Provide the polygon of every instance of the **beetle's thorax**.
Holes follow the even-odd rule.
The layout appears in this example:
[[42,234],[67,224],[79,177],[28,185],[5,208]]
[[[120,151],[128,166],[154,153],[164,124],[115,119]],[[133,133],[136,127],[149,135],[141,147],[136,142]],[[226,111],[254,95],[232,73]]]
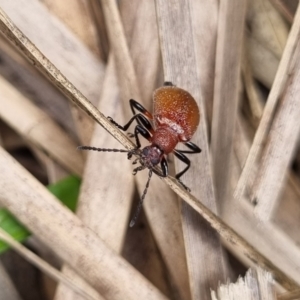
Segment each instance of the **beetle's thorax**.
[[167,126],[159,126],[155,131],[152,137],[151,142],[152,140],[152,145],[154,145],[158,146],[158,148],[162,150],[164,154],[168,154],[171,153],[178,143],[179,141],[177,132]]

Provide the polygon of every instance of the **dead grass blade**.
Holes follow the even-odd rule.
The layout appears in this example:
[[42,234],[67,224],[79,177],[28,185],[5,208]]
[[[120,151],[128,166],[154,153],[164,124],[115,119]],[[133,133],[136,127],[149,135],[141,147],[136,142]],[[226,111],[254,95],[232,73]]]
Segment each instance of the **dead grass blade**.
[[[163,295],[126,261],[106,246],[102,240],[91,230],[83,225],[83,223],[70,211],[56,200],[54,196],[50,194],[44,186],[40,183],[1,148],[0,151],[0,162],[2,170],[0,177],[0,181],[1,203],[11,211],[30,230],[43,242],[49,247],[82,276],[99,292],[106,298],[111,299],[137,299],[141,298],[146,299],[167,299]],[[137,285],[140,289],[135,289]]]
[[[97,103],[100,94],[99,83],[103,82],[104,66],[91,52],[65,25],[61,23],[59,19],[52,15],[46,7],[39,1],[35,0],[28,2],[25,0],[10,1],[0,0],[0,6],[10,17],[14,21],[16,25],[24,31],[24,35],[29,37],[33,44],[41,50],[59,69],[93,104]],[[39,30],[36,30],[36,26],[39,26]],[[89,78],[88,84],[85,78]],[[43,61],[44,67],[47,62]],[[48,33],[51,29],[51,34]],[[40,54],[36,53],[37,57]],[[53,74],[56,72],[53,69]],[[20,50],[22,52],[26,49]],[[32,59],[29,60],[34,63]]]
[[1,262],[0,264],[0,283],[1,297],[6,300],[22,300],[13,284],[13,283],[10,278],[2,264]]
[[254,0],[249,2],[249,10],[248,14],[251,30],[251,35],[261,44],[267,49],[273,53],[279,59],[281,58],[284,47],[285,47],[288,34],[288,27],[287,25],[279,13],[268,0]]
[[249,2],[249,6],[247,22],[249,32],[247,35],[246,47],[252,66],[254,76],[267,87],[271,89],[282,53],[288,36],[288,27],[279,13],[268,0],[254,0]]
[[298,290],[291,292],[287,293],[279,294],[277,298],[279,300],[296,300],[300,298],[300,290]]
[[[226,203],[222,208],[222,216],[223,220],[256,249],[276,265],[280,269],[291,278],[300,283],[299,270],[300,252],[297,243],[298,232],[292,228],[296,225],[291,219],[296,220],[295,216],[298,216],[297,211],[298,211],[297,204],[299,196],[293,189],[289,187],[287,196],[284,202],[285,205],[294,198],[296,207],[292,208],[295,213],[294,219],[290,212],[285,218],[290,222],[291,229],[283,232],[280,226],[280,218],[274,216],[274,221],[276,221],[276,225],[272,222],[260,223],[254,213],[254,208],[245,198],[238,202],[234,199]],[[248,140],[244,131],[244,126],[237,126],[237,133],[235,149],[235,161],[240,161],[235,166],[234,178],[232,184],[235,188],[241,170],[250,148],[250,140]],[[251,265],[241,254],[234,251],[235,255],[248,265]],[[285,208],[280,208],[279,214]],[[252,167],[259,168],[259,164]],[[239,120],[238,125],[242,124]],[[233,247],[229,246],[230,250]],[[288,225],[282,225],[285,227]]]
[[212,291],[212,300],[237,300],[241,299],[246,300],[255,300],[259,299],[272,300],[276,300],[274,284],[271,274],[259,268],[255,271],[251,269],[246,273],[245,278],[239,278],[236,283],[231,283],[224,285],[219,286],[217,292]]
[[87,294],[84,290],[79,287],[69,278],[65,276],[42,259],[22,245],[14,240],[11,236],[1,229],[0,230],[0,239],[11,247],[27,260],[56,281],[60,282],[66,285],[70,288],[75,292],[80,295],[85,299],[94,300],[98,300],[99,298],[93,295]]
[[[25,57],[21,56],[17,49],[6,40],[1,33],[0,42],[0,54],[2,59],[1,70],[2,76],[9,82],[13,84],[16,89],[25,96],[26,96],[35,104],[61,125],[69,133],[71,137],[77,137],[69,107],[70,103],[62,93],[58,90],[45,78],[39,73]],[[19,79],[16,81],[16,76]]]
[[300,58],[298,54],[300,50],[300,44],[298,43],[293,60],[296,64],[290,69],[291,74],[287,84],[286,90],[282,96],[283,98],[278,107],[278,110],[271,126],[267,141],[261,161],[261,166],[257,174],[254,185],[251,192],[251,200],[257,204],[255,210],[261,220],[267,221],[272,215],[273,210],[279,199],[283,186],[286,181],[286,176],[298,144],[298,138],[300,131],[299,121],[300,109],[300,104],[299,100],[300,94],[300,65],[298,62]]
[[85,96],[78,90],[71,83],[35,46],[11,21],[1,9],[0,14],[0,29],[3,33],[12,43],[16,45],[27,58],[33,62],[35,66],[51,80],[64,94],[89,115],[105,129],[114,134],[115,138],[127,148],[131,150],[134,146],[133,143],[110,122],[106,118],[103,114],[99,112],[93,104],[87,100]]
[[63,1],[57,0],[42,0],[43,6],[47,7],[48,10],[52,16],[54,15],[61,20],[66,27],[70,28],[73,33],[75,33],[78,38],[94,53],[96,57],[101,57],[104,62],[103,53],[99,53],[100,36],[98,36],[97,32],[94,25],[93,12],[90,8],[90,2],[94,1],[79,1],[67,0]]
[[80,176],[82,175],[83,169],[83,158],[81,153],[74,151],[77,145],[70,138],[51,118],[24,96],[3,78],[0,76],[0,83],[1,87],[0,92],[0,117],[8,124],[27,140],[39,148],[45,151],[54,159],[68,170]]
[[248,157],[237,185],[234,196],[237,199],[241,199],[242,195],[248,185],[249,187],[249,179],[253,170],[253,167],[258,158],[262,149],[263,142],[265,138],[270,127],[271,122],[273,118],[274,112],[280,96],[285,85],[289,74],[291,61],[300,37],[300,7],[299,7],[292,27],[289,36],[275,79],[266,104],[260,124],[256,132],[252,146],[248,155]]
[[[101,153],[89,151],[87,157],[77,212],[78,217],[90,228],[113,250],[120,254],[122,249],[125,236],[128,226],[128,216],[131,206],[133,190],[133,176],[123,176],[131,173],[131,167],[126,157],[126,153]],[[103,84],[102,93],[99,105],[99,109],[120,122],[125,123],[120,106],[116,107],[113,104],[118,102],[119,94],[115,71],[115,65],[112,55],[109,60]],[[103,135],[103,131],[100,126],[96,126],[91,141],[91,145],[108,148],[120,148],[120,144],[108,134]],[[74,292],[64,285],[60,285],[57,290],[55,300],[71,298]],[[77,282],[81,280],[77,274],[66,265],[62,271],[73,278]]]
[[[248,265],[254,266],[258,264],[263,268],[271,272],[275,280],[279,282],[277,276],[277,272],[279,269],[281,274],[286,274],[296,282],[299,286],[299,265],[298,260],[300,257],[299,249],[293,240],[291,239],[277,227],[270,223],[260,224],[253,212],[253,207],[245,201],[245,203],[241,203],[238,205],[227,205],[223,211],[222,217],[229,226],[235,229],[236,232],[252,245],[253,249],[257,249],[263,256],[268,258],[268,262],[267,264],[259,262],[259,264],[257,259],[249,258],[248,254],[235,247],[231,242],[226,242],[227,247],[232,250],[239,259]],[[294,286],[284,286],[290,291],[296,288],[295,284]],[[273,267],[270,268],[269,262],[272,262]],[[271,271],[274,266],[276,268]]]
[[219,0],[213,0],[209,1],[190,1],[190,10],[192,18],[193,33],[197,66],[197,73],[199,77],[199,84],[201,88],[201,92],[203,99],[205,102],[206,113],[208,128],[208,136],[210,136],[212,117],[212,111],[213,101],[215,68],[216,50],[217,32],[218,24],[219,4]]
[[211,148],[213,160],[214,179],[218,203],[225,203],[231,195],[230,187],[232,159],[233,141],[237,119],[237,113],[239,98],[239,89],[241,72],[242,52],[247,3],[247,1],[235,0],[237,1],[224,1],[220,3],[219,21],[217,47],[216,60],[216,71],[213,107],[213,112],[211,142]]
[[270,1],[279,12],[283,15],[290,25],[293,21],[295,12],[298,4],[297,1],[293,1],[277,0],[272,0]]
[[[99,234],[103,241],[118,253],[121,253],[125,236],[129,222],[129,215],[134,189],[134,176],[125,176],[132,173],[130,162],[127,160],[126,153],[101,153],[90,151],[86,162],[84,178],[82,183],[79,204],[77,212],[80,219],[89,227]],[[117,87],[117,81],[113,56],[110,56],[103,85],[102,93],[99,105],[99,110],[105,112],[114,119],[120,121],[121,124],[125,123],[121,106],[111,105],[119,102],[119,91]],[[108,134],[103,135],[103,129],[96,125],[90,145],[102,146],[113,149],[122,148],[119,143]],[[98,187],[101,186],[101,191]]]
[[[152,3],[138,3],[137,7],[136,16],[131,18],[135,21],[131,28],[128,20],[133,12],[127,10],[126,17],[124,20],[125,26],[127,26],[128,36],[132,38],[130,51],[135,59],[132,62],[128,49],[122,25],[115,2],[111,1],[103,2],[107,26],[111,42],[113,52],[116,59],[117,73],[120,85],[120,92],[124,111],[127,118],[131,117],[131,112],[128,114],[128,99],[134,97],[138,97],[137,100],[142,99],[142,104],[146,99],[151,100],[156,77],[158,61],[158,43],[157,34],[153,24],[155,21],[155,9]],[[177,212],[176,205],[172,200],[173,194],[165,187],[161,189],[151,188],[147,196],[151,202],[146,201],[145,206],[146,213],[150,221],[150,225],[172,279],[177,289],[183,298],[187,298],[189,293],[187,284],[188,280],[185,265],[185,257],[184,248],[180,241],[182,241],[182,232],[179,226],[174,226],[168,227],[168,224],[179,221],[178,217],[169,214],[170,211]],[[136,179],[140,192],[144,190],[146,179],[144,174],[140,174]],[[168,229],[169,237],[166,242],[165,233]],[[158,221],[161,215],[165,216],[163,222]],[[122,2],[122,6],[126,9],[126,2]],[[145,19],[149,20],[146,27],[145,26]],[[156,180],[152,180],[151,185],[152,186]],[[145,104],[145,108],[151,105]],[[151,220],[157,220],[152,223]]]
[[[187,89],[195,98],[198,103],[201,110],[201,122],[198,130],[193,137],[193,141],[201,147],[202,153],[191,158],[193,163],[190,171],[183,178],[184,181],[199,198],[211,209],[216,213],[216,205],[213,190],[208,146],[207,127],[204,100],[199,85],[199,80],[196,68],[197,64],[196,59],[193,33],[190,12],[190,5],[189,1],[173,1],[169,2],[161,1],[156,1],[160,39],[163,62],[165,81],[170,81],[180,87]],[[202,219],[188,206],[183,203],[183,227],[185,243],[186,247],[192,299],[196,299],[201,298],[205,299],[210,297],[208,290],[217,285],[220,280],[223,281],[226,276],[226,266],[220,244],[217,237]],[[182,164],[177,164],[176,167],[180,167],[182,170]],[[204,259],[209,257],[209,263]],[[193,169],[193,165],[198,167]]]
[[[93,299],[100,300],[105,300],[100,294],[99,292],[94,289],[91,285],[87,283],[88,282],[82,278],[84,277],[80,277],[77,272],[74,271],[69,265],[65,264],[61,269],[62,275],[68,278],[71,278],[72,282],[78,287],[79,287],[89,295],[93,295]],[[78,300],[82,300],[84,299],[81,295],[77,295],[79,294],[71,287],[67,285],[62,282],[57,282],[59,283],[55,291],[55,296],[53,300],[66,299]]]
[[[1,10],[0,17],[0,28],[3,33],[18,46],[27,57],[32,60],[39,69],[44,71],[48,78],[56,82],[56,85],[62,90],[76,103],[85,110],[127,148],[132,148],[133,144],[118,130],[108,122],[106,118],[93,107],[83,96],[42,54],[11,22]],[[262,256],[250,246],[238,235],[221,221],[219,218],[203,205],[199,201],[184,190],[170,178],[166,178],[165,181],[177,194],[191,205],[206,220],[218,231],[220,235],[229,241],[236,247],[237,251],[243,253],[255,263],[272,271],[276,280],[288,289],[294,289],[297,285],[294,281],[288,278],[282,271],[277,268],[269,260]],[[88,230],[82,231],[82,226],[77,226],[79,221],[74,217],[64,213],[63,220],[71,218],[78,228],[79,235],[74,240],[72,246],[78,246],[80,251],[95,251],[96,257],[100,252],[101,247],[97,242],[97,247],[90,249],[86,249],[81,244],[82,240],[77,244],[78,237],[83,238],[84,232],[88,232],[92,236],[94,235]],[[16,179],[15,175],[24,172],[19,170],[15,173],[13,177],[14,184],[10,189],[14,192]],[[57,241],[59,245],[63,244],[67,249],[70,245],[62,239]],[[61,256],[65,256],[66,260],[72,260],[71,263],[76,263],[67,255],[63,252]],[[48,231],[48,227],[44,226],[41,230],[43,238],[44,233]],[[21,211],[16,213],[24,222],[24,216]],[[18,209],[23,201],[19,201],[14,208]],[[44,237],[49,244],[52,239]],[[40,213],[33,213],[34,219]],[[59,238],[55,234],[54,241]],[[47,217],[49,211],[42,217]],[[52,220],[49,220],[48,224],[52,224]],[[89,266],[91,269],[95,262]],[[70,235],[68,230],[66,236]],[[3,162],[6,162],[6,155]],[[6,186],[3,191],[7,191]],[[30,191],[35,190],[30,187]],[[50,197],[48,194],[44,197]],[[55,216],[56,211],[52,214]],[[29,223],[33,220],[28,220]],[[13,206],[7,205],[11,208]],[[88,243],[92,242],[90,239]]]
[[[102,5],[110,43],[114,55],[116,60],[116,64],[117,68],[120,68],[117,74],[118,76],[122,99],[127,100],[132,98],[135,99],[139,99],[141,98],[137,80],[133,64],[131,60],[129,49],[126,40],[122,24],[117,5],[114,1],[103,0]],[[126,117],[132,114],[128,105],[125,101],[122,101],[123,105],[123,110]]]
[[253,37],[247,32],[246,38],[245,47],[249,56],[249,61],[251,65],[253,72],[254,77],[266,86],[266,87],[271,89],[274,81],[277,70],[278,70],[279,60],[274,54],[261,43]]
[[243,54],[242,69],[242,73],[244,86],[246,91],[249,103],[252,116],[255,122],[259,122],[261,118],[263,111],[263,107],[264,99],[262,94],[258,87],[257,83],[253,77],[252,67],[250,64],[248,57],[249,53],[248,53],[246,45],[244,44]]

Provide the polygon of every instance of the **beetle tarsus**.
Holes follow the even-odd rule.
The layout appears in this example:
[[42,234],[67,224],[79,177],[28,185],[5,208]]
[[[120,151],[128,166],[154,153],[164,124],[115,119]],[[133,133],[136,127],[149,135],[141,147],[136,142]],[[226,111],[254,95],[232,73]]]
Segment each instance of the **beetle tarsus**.
[[127,135],[129,138],[132,138],[136,136],[132,133],[128,132]]
[[191,189],[184,184],[180,179],[177,179],[178,183],[180,183],[185,190],[189,192],[191,192]]

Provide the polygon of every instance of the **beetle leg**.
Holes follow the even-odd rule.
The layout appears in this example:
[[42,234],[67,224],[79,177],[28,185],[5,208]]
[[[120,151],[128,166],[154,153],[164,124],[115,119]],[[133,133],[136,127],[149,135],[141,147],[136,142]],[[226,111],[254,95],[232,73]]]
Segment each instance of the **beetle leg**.
[[133,99],[130,99],[129,101],[131,109],[134,115],[136,114],[136,113],[135,109],[143,114],[147,117],[152,120],[153,118],[152,114],[141,105],[140,103]]
[[163,157],[160,164],[162,172],[161,170],[161,172],[154,169],[154,168],[152,169],[154,173],[160,177],[167,177],[168,175],[168,165],[167,161],[165,157]]
[[[145,127],[153,136],[154,130],[152,125],[148,119],[152,120],[153,118],[152,114],[145,109],[141,104],[136,101],[132,99],[131,99],[129,100],[131,109],[134,115],[124,126],[121,126],[110,117],[107,118],[115,125],[115,126],[124,131],[126,131],[132,123],[135,119],[139,125]],[[136,110],[140,112],[141,113],[136,114]]]
[[122,126],[115,121],[110,117],[108,115],[107,119],[118,128],[122,130],[123,131],[127,131],[127,130],[135,119],[142,118],[146,119],[148,121],[143,115],[139,114],[134,116],[123,126]]
[[151,138],[151,136],[149,132],[143,127],[141,125],[137,125],[135,128],[134,134],[136,141],[136,148],[128,152],[128,159],[131,159],[132,155],[136,153],[136,150],[140,148],[141,146],[141,145],[138,134],[141,134],[145,139],[150,140]]
[[195,144],[191,142],[187,142],[183,144],[188,147],[188,148],[192,150],[175,150],[181,153],[191,154],[200,153],[201,153],[202,150]]
[[[135,115],[123,126],[120,125],[116,122],[110,117],[108,117],[109,121],[115,125],[115,126],[124,131],[128,131],[127,130],[135,119],[136,119],[138,124],[141,126],[145,127],[148,131],[153,132],[154,132],[154,130],[151,123],[150,122],[145,116],[141,114],[136,114],[138,115]],[[129,135],[132,135],[130,132]]]
[[176,175],[175,177],[179,182],[186,190],[190,191],[190,190],[179,178],[186,172],[187,172],[190,167],[190,161],[186,156],[185,154],[193,154],[200,153],[202,150],[195,144],[191,142],[187,142],[183,144],[186,145],[190,150],[173,150],[174,155],[183,162],[187,165],[185,169],[177,174]]
[[162,168],[163,177],[167,177],[168,175],[168,164],[166,158],[163,156],[161,160],[161,170]]
[[136,148],[128,152],[128,159],[131,159],[132,155],[136,153],[136,150],[140,148],[141,146],[141,145],[138,134],[139,135],[140,134],[146,139],[149,141],[151,140],[151,136],[149,132],[142,126],[141,125],[137,125],[135,128],[134,135],[136,142]]
[[190,190],[180,179],[180,178],[190,167],[190,161],[182,152],[178,152],[181,150],[173,150],[173,152],[176,157],[187,165],[184,170],[183,170],[177,174],[176,175],[175,177],[178,181],[186,190],[190,191]]
[[[153,115],[147,110],[138,102],[133,99],[131,99],[129,100],[131,109],[134,115],[136,114],[136,110],[140,112],[141,114],[145,115],[148,119],[153,120]],[[137,122],[140,125],[144,125],[153,136],[154,130],[151,123],[145,117],[144,120],[143,120],[139,118],[138,117]],[[145,121],[146,120],[148,121]]]
[[175,178],[178,179],[190,168],[190,160],[182,153],[178,151],[180,150],[174,150],[173,152],[176,157],[187,165],[184,170],[183,170],[177,174],[176,174]]

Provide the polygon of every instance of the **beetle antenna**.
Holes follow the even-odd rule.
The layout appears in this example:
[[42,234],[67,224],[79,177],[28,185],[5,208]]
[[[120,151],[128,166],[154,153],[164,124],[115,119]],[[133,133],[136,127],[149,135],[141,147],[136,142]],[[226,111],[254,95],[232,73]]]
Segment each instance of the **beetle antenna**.
[[80,150],[89,150],[103,152],[123,152],[127,153],[130,151],[123,149],[111,149],[103,148],[99,148],[88,146],[78,146],[77,149]]
[[147,182],[142,196],[138,204],[137,208],[133,217],[131,221],[130,222],[129,226],[132,227],[135,225],[137,218],[141,210],[144,199],[147,193],[148,188],[150,183],[150,181],[152,174],[152,169],[149,169],[149,173]]

